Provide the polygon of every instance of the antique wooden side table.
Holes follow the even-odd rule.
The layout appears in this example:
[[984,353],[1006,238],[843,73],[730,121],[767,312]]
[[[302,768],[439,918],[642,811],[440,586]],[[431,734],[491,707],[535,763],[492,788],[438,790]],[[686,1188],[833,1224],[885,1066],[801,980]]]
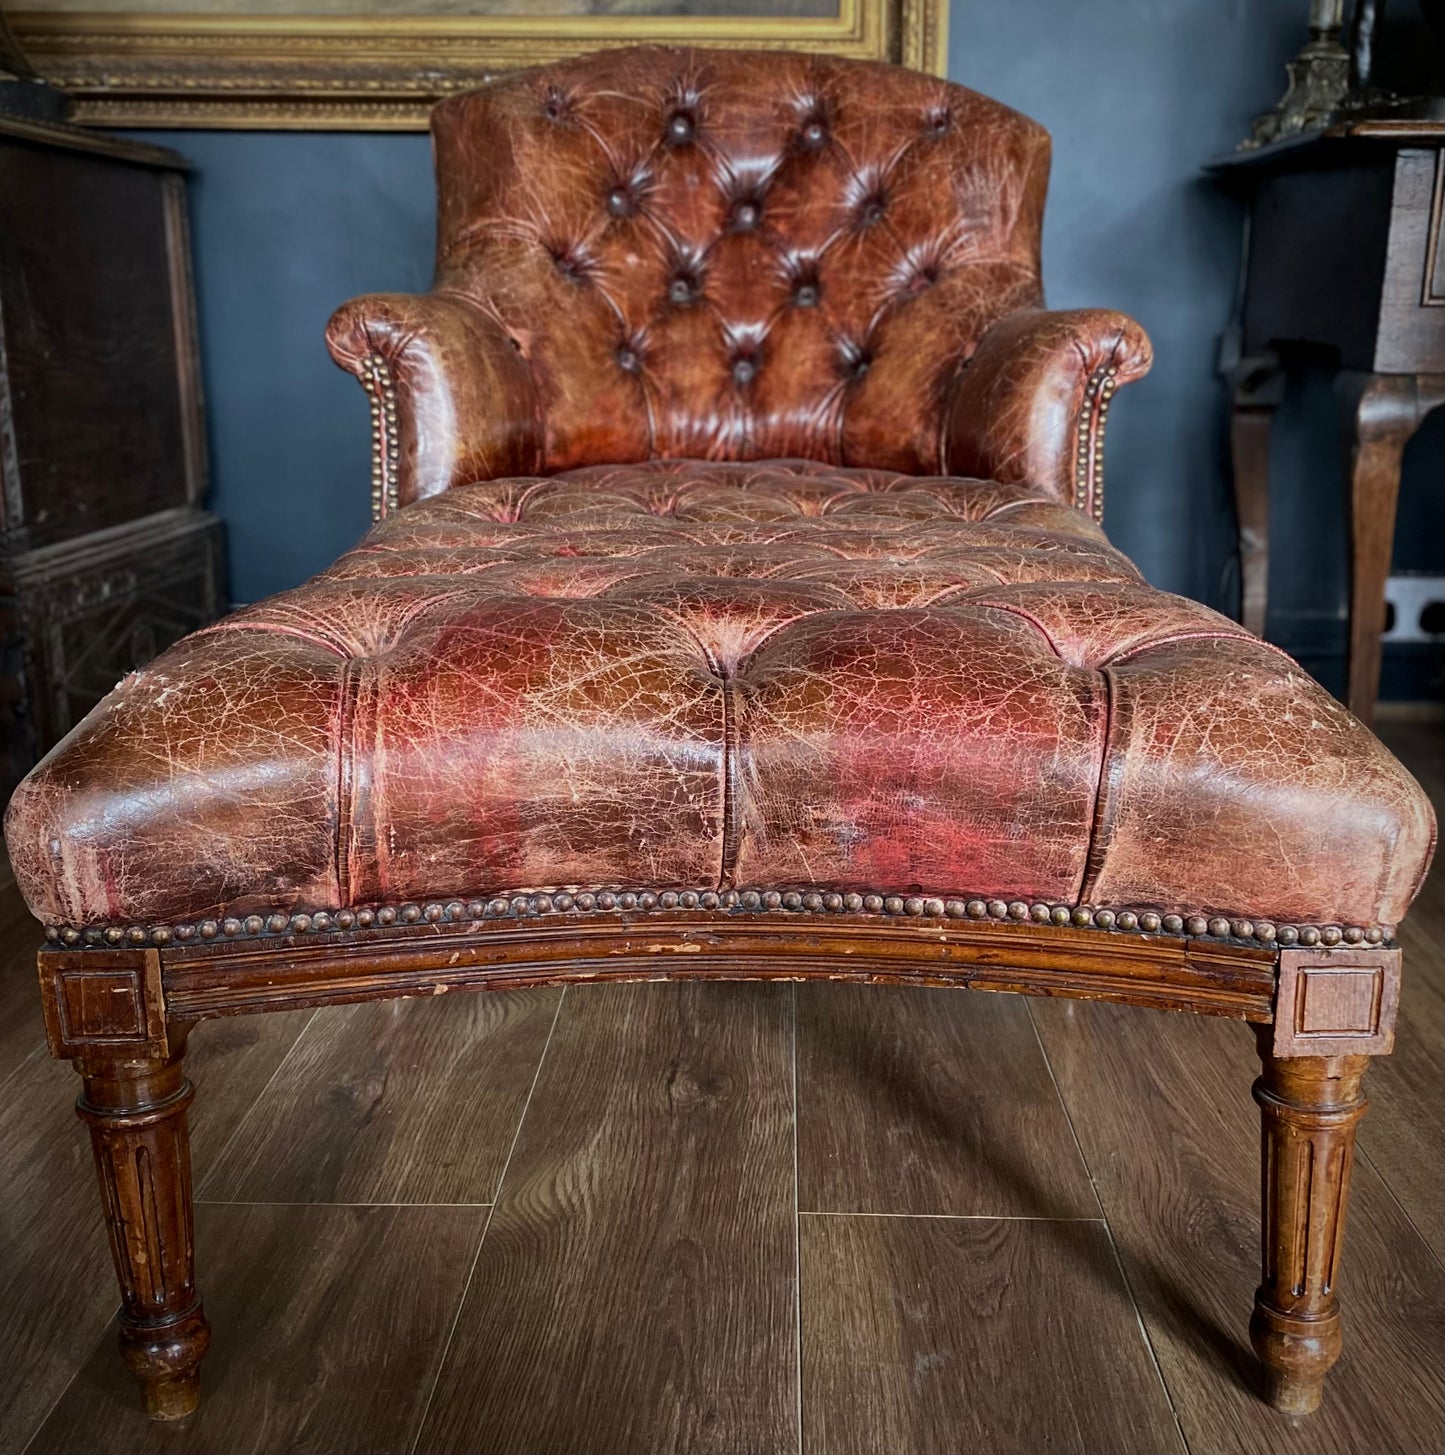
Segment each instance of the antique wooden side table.
[[1358,717],[1371,721],[1379,682],[1386,579],[1389,573],[1403,449],[1427,413],[1445,401],[1445,268],[1441,224],[1445,176],[1445,123],[1360,121],[1219,159],[1208,169],[1249,204],[1238,315],[1232,324],[1223,362],[1231,383],[1231,451],[1240,544],[1243,625],[1255,634],[1265,635],[1269,548],[1269,442],[1273,416],[1285,394],[1284,360],[1292,350],[1326,352],[1336,364],[1345,446],[1350,549],[1347,702]]

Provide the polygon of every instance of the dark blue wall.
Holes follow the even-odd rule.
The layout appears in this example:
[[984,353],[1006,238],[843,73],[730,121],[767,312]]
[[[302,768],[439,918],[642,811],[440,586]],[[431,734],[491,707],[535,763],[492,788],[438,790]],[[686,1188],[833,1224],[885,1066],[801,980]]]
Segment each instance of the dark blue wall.
[[[1201,162],[1232,147],[1283,86],[1283,62],[1300,43],[1304,5],[1292,0],[954,0],[951,75],[1040,119],[1054,134],[1054,170],[1045,246],[1046,286],[1053,306],[1110,305],[1134,313],[1154,338],[1158,363],[1148,379],[1120,394],[1110,418],[1106,527],[1155,584],[1231,609],[1235,598],[1234,525],[1226,472],[1224,398],[1214,364],[1237,281],[1239,213],[1199,172]],[[419,135],[181,133],[150,134],[196,162],[193,220],[211,437],[214,506],[228,523],[233,597],[244,602],[296,583],[356,540],[367,524],[369,481],[367,417],[361,390],[329,362],[321,335],[331,308],[359,291],[424,288],[431,265],[433,188],[427,139]],[[1282,413],[1277,431],[1272,635],[1305,654],[1328,679],[1340,638],[1344,585],[1339,466],[1327,380],[1306,376]],[[1432,427],[1411,447],[1402,511],[1402,565],[1445,571],[1441,491],[1445,428]]]

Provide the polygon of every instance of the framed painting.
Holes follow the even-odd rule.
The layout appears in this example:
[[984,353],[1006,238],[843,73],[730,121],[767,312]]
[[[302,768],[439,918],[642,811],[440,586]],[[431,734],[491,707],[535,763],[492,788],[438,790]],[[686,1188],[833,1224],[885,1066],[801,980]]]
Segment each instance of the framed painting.
[[430,105],[449,92],[470,88],[502,72],[604,46],[644,42],[798,49],[827,54],[894,61],[941,75],[946,67],[947,0],[18,0],[9,22],[36,69],[75,97],[77,121],[116,126],[393,130],[424,129]]

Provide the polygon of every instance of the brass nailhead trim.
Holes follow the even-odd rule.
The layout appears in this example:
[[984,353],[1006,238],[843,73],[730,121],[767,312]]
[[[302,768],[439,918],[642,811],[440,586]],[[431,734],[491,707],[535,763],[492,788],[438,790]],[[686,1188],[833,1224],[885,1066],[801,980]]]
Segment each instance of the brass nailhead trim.
[[359,378],[370,402],[372,431],[371,503],[373,521],[398,508],[400,453],[395,384],[386,360],[375,354],[366,356]]
[[1103,516],[1103,474],[1105,429],[1110,402],[1117,388],[1117,367],[1102,364],[1093,371],[1087,382],[1078,426],[1074,484],[1074,505],[1101,523]]
[[48,940],[67,946],[165,945],[285,934],[324,933],[411,924],[473,922],[491,919],[523,919],[560,913],[670,910],[789,911],[1026,922],[1124,932],[1155,933],[1288,946],[1383,944],[1385,936],[1379,927],[1299,925],[1162,912],[1145,908],[1118,909],[991,898],[944,898],[875,893],[750,888],[742,890],[610,890],[515,894],[495,897],[291,913],[280,912],[159,926],[45,927]]

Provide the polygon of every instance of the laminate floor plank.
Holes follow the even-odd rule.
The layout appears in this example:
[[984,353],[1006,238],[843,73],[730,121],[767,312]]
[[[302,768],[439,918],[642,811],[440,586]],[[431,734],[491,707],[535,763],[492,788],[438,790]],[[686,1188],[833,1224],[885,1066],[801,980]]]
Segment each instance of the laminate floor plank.
[[425,1452],[634,1451],[792,1451],[797,1443],[796,1263],[791,986],[693,983],[569,988],[519,1134],[418,1446]]
[[107,1331],[30,1446],[30,1452],[204,1455],[246,1451],[391,1454],[409,1449],[486,1217],[486,1208],[206,1205],[197,1208],[197,1237],[205,1253],[203,1294],[215,1336],[203,1368],[203,1402],[195,1415],[171,1424],[148,1421],[140,1407],[134,1382],[116,1357],[114,1329]]
[[1375,1059],[1365,1082],[1371,1108],[1360,1127],[1359,1142],[1441,1264],[1445,1266],[1445,913],[1439,913],[1436,927],[1431,900],[1445,903],[1445,866],[1437,863],[1419,903],[1398,932],[1403,954],[1403,981],[1394,1053]]
[[1095,1004],[1036,1000],[1032,1008],[1189,1445],[1195,1452],[1298,1452],[1302,1455],[1439,1451],[1445,1415],[1445,1280],[1439,1265],[1365,1156],[1356,1159],[1340,1284],[1345,1336],[1344,1355],[1331,1374],[1321,1410],[1306,1419],[1290,1420],[1258,1398],[1259,1368],[1248,1345],[1247,1324],[1259,1272],[1259,1121],[1249,1090],[1258,1067],[1252,1031],[1236,1022]]
[[803,1211],[1067,1217],[1098,1216],[1098,1206],[1023,999],[968,991],[817,983],[798,986],[798,1204]]
[[822,1455],[883,1455],[980,1452],[1176,1452],[1185,1448],[1102,1221],[816,1216],[802,1218],[804,1450]]
[[397,1000],[325,1009],[249,1114],[198,1196],[207,1201],[490,1204],[559,1004],[560,989],[529,990]]
[[[119,1301],[101,1214],[101,1201],[88,1135],[72,1109],[81,1084],[71,1065],[51,1060],[42,1045],[40,1058],[29,1062],[0,1105],[0,1162],[8,1182],[0,1204],[0,1336],[0,1450],[20,1449],[83,1362]],[[313,1013],[298,1011],[205,1024],[193,1031],[185,1064],[198,1093],[191,1110],[193,1167],[201,1178],[291,1047]],[[211,1249],[201,1246],[203,1276]]]
[[[1366,1084],[1372,1108],[1360,1127],[1359,1142],[1438,1259],[1445,1263],[1445,1062],[1445,855],[1438,853],[1425,885],[1397,933],[1403,954],[1403,982],[1394,1053],[1374,1060]],[[1439,819],[1445,823],[1445,723],[1385,723],[1380,734],[1430,792]]]
[[32,918],[12,883],[0,891],[0,1087],[34,1057],[47,1055],[35,956],[43,940],[41,926]]

